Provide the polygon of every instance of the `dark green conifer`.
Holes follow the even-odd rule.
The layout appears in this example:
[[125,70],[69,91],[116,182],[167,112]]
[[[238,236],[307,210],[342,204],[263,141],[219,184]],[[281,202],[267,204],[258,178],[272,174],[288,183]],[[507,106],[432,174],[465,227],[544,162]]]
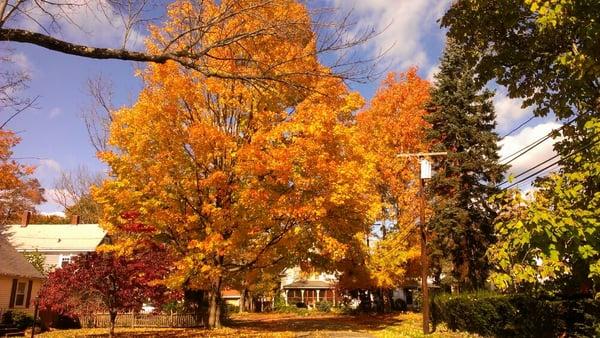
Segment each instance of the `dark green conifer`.
[[494,242],[493,221],[496,215],[495,209],[488,201],[489,197],[498,192],[497,185],[502,179],[507,166],[499,164],[498,143],[499,137],[494,130],[496,125],[493,101],[493,93],[477,84],[473,65],[468,63],[470,58],[465,57],[467,52],[451,40],[449,40],[442,58],[439,72],[435,77],[428,113],[424,118],[432,125],[427,135],[434,151],[445,151],[449,153],[447,157],[436,160],[434,177],[426,184],[433,213],[428,225],[431,235],[432,257],[439,267],[443,260],[450,260],[452,268],[451,275],[460,288],[465,290],[482,288],[488,275],[488,265],[485,254],[488,245]]

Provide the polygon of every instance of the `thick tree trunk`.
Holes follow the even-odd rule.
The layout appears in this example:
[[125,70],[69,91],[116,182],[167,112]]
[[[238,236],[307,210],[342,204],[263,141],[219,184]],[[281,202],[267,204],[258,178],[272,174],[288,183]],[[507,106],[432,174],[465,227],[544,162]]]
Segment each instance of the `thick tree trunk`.
[[221,286],[221,277],[220,276],[213,284],[210,292],[209,299],[208,323],[207,327],[210,329],[221,328],[221,296],[220,292]]
[[116,320],[117,314],[117,312],[111,311],[109,312],[110,320],[109,337],[115,337],[114,333]]

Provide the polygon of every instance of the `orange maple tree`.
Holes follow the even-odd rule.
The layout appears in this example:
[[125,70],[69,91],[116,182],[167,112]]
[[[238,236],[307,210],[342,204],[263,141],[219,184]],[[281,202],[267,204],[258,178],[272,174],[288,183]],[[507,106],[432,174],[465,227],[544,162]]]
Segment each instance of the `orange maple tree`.
[[[104,208],[103,224],[117,241],[110,249],[126,255],[147,238],[166,244],[175,260],[174,269],[164,283],[170,287],[207,291],[209,303],[207,327],[220,327],[220,292],[223,287],[249,270],[267,268],[293,256],[297,259],[316,253],[323,256],[340,257],[348,250],[348,239],[371,223],[379,207],[370,181],[375,169],[358,137],[354,113],[364,103],[359,94],[350,92],[336,75],[321,76],[329,71],[316,60],[315,45],[306,8],[297,1],[269,1],[233,23],[225,20],[221,28],[202,37],[218,36],[232,30],[262,24],[264,16],[283,21],[277,27],[290,26],[252,39],[246,39],[238,45],[212,49],[206,68],[254,76],[255,67],[271,69],[273,79],[285,73],[285,81],[274,81],[266,88],[238,79],[206,77],[201,72],[192,72],[172,62],[150,66],[142,75],[145,85],[136,103],[115,113],[109,140],[112,149],[99,155],[111,168],[111,178],[93,193]],[[154,29],[149,49],[160,48],[161,34],[173,34],[186,28],[183,18],[198,8],[181,2],[169,10],[170,20],[165,27]],[[233,2],[208,5],[198,15],[203,20],[218,20],[210,12],[224,5],[236,6]],[[252,53],[254,62],[249,63],[237,58]],[[201,41],[198,52],[211,41]],[[302,56],[290,62],[290,53]]]
[[403,153],[412,153],[426,151],[428,146],[425,141],[424,133],[428,125],[422,118],[425,113],[425,106],[429,98],[429,82],[418,77],[416,68],[411,68],[405,73],[389,73],[367,108],[359,113],[357,120],[361,143],[365,144],[375,163],[376,173],[372,178],[374,187],[379,196],[381,208],[377,216],[380,221],[377,227],[368,231],[364,236],[373,237],[366,241],[363,236],[362,245],[355,244],[353,254],[349,256],[341,282],[352,288],[390,288],[412,276],[409,271],[415,271],[414,266],[419,255],[420,249],[416,227],[418,217],[415,200],[418,195],[418,173],[417,162],[414,158],[398,157]]
[[34,206],[44,201],[43,195],[43,191],[37,179],[31,177],[35,168],[31,166],[24,165],[13,159],[13,147],[18,144],[20,140],[12,131],[0,129],[0,233],[3,231],[1,227],[11,221],[15,221],[23,211],[29,211],[34,209]]

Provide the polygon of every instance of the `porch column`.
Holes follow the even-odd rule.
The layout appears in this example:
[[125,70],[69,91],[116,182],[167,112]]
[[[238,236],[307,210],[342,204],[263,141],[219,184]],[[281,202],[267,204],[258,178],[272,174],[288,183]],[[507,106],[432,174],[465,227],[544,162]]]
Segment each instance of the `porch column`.
[[301,302],[304,303],[304,289],[299,290],[301,291]]
[[320,300],[319,296],[320,290],[317,289],[316,292],[316,301],[319,302]]
[[289,290],[285,289],[287,290],[284,290],[285,305],[288,306],[288,294]]
[[336,304],[335,293],[335,289],[332,289],[333,297],[333,305],[335,308]]

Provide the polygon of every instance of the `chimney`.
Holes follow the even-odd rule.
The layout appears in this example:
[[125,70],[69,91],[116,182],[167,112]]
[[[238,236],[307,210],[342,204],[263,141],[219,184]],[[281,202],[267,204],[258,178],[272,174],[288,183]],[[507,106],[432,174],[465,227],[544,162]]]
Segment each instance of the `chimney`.
[[27,227],[29,224],[31,216],[31,212],[29,211],[24,211],[22,216],[21,223],[21,227]]
[[71,218],[71,224],[76,225],[78,225],[80,222],[80,216],[78,215],[72,215]]

